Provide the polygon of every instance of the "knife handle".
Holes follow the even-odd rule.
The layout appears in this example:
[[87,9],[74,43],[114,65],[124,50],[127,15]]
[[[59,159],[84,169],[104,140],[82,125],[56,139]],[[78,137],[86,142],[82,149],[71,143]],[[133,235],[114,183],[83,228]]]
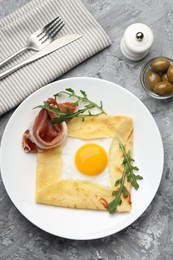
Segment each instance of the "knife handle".
[[1,73],[0,74],[0,80],[4,79],[6,77],[17,70],[26,65],[32,62],[33,61],[37,60],[37,59],[40,57],[36,58],[31,57],[27,59],[20,63],[5,71]]

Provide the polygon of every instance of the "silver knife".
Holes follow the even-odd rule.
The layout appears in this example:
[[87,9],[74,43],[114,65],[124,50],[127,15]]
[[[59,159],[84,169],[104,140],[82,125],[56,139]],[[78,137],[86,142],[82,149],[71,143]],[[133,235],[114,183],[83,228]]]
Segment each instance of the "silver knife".
[[72,42],[82,37],[82,35],[76,34],[70,34],[72,35],[67,35],[57,39],[52,42],[47,46],[43,49],[35,54],[29,58],[20,63],[5,71],[1,73],[0,74],[0,80],[6,77],[15,71],[24,66],[28,64],[41,58],[42,57],[47,55],[55,51]]

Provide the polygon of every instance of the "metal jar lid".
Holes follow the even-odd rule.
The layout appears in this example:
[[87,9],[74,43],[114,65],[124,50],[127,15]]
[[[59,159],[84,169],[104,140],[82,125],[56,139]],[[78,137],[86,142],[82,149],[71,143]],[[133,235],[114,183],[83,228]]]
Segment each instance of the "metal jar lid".
[[136,23],[131,25],[125,30],[123,38],[122,38],[120,47],[123,54],[127,59],[135,61],[139,60],[145,57],[147,54],[153,42],[153,34],[151,30],[147,25],[140,23]]

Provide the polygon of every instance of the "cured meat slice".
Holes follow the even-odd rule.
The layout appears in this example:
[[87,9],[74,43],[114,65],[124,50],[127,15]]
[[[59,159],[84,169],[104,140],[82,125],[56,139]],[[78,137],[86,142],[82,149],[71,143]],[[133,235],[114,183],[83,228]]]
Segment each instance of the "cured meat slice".
[[[67,127],[65,122],[64,122],[60,124],[52,124],[51,121],[56,115],[52,112],[46,110],[46,109],[42,108],[38,114],[35,119],[32,127],[24,132],[22,142],[23,149],[27,152],[42,152],[60,145],[63,142],[67,135]],[[55,99],[51,98],[50,98],[46,101],[50,104],[59,108],[61,112],[65,113],[68,112],[74,112],[76,108],[71,102],[67,102],[58,104]]]

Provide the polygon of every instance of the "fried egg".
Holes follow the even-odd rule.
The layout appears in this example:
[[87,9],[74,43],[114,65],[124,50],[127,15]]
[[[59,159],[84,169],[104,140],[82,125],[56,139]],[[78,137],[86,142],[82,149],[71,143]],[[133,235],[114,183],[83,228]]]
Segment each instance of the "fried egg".
[[104,185],[109,187],[111,186],[110,179],[108,171],[108,166],[109,150],[112,140],[111,138],[106,138],[92,139],[91,141],[68,137],[66,141],[62,147],[62,169],[61,180],[83,180],[92,182]]
[[93,176],[100,174],[105,169],[108,160],[107,155],[105,151],[100,145],[94,143],[90,143],[84,145],[79,148],[75,156],[75,163],[77,167],[80,172],[86,175]]

